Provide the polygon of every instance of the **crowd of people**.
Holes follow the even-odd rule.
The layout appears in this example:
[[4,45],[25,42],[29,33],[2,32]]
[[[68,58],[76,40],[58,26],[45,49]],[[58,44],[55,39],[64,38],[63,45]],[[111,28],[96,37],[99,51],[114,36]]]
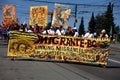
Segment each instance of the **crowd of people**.
[[102,29],[100,33],[99,32],[98,36],[96,32],[93,32],[90,30],[89,29],[83,37],[86,38],[109,38],[108,34],[106,34],[106,30],[104,29]]
[[108,34],[107,36],[105,29],[102,30],[99,35],[96,35],[95,31],[94,33],[89,30],[84,34],[83,35],[79,35],[78,31],[76,27],[70,27],[69,25],[67,29],[66,29],[62,26],[57,27],[45,26],[47,27],[42,26],[38,26],[37,24],[30,26],[32,25],[24,24],[11,24],[10,26],[6,26],[3,24],[1,25],[0,26],[0,39],[5,40],[7,40],[9,35],[9,32],[14,30],[24,32],[28,32],[37,33],[44,34],[55,35],[59,35],[72,36],[76,37],[80,36],[85,38],[96,38],[96,37],[97,36],[97,38],[100,38],[104,37],[108,38]]

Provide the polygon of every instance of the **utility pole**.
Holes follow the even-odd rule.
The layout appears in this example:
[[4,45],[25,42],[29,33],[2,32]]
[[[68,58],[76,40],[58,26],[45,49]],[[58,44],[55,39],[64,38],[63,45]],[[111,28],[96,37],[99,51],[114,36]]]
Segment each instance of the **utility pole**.
[[50,26],[52,26],[52,21],[53,15],[53,11],[51,9],[50,14],[51,22]]
[[[111,40],[113,40],[114,36],[113,37],[114,33],[113,30],[114,32],[114,25],[112,23],[111,29],[110,33],[111,31]],[[111,5],[112,9],[112,13],[113,11],[114,4]]]
[[75,12],[74,23],[74,27],[76,27],[77,19],[77,4],[75,4]]

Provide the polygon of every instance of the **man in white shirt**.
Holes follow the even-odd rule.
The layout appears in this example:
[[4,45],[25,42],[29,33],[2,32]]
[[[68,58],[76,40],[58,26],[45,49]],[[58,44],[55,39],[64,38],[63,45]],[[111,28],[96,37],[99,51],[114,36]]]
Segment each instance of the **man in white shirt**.
[[90,32],[92,31],[87,31],[87,32],[84,36],[84,38],[94,38],[94,34],[92,33]]
[[61,26],[56,30],[56,34],[59,35],[65,35],[65,29],[64,31],[63,26]]
[[79,35],[76,27],[73,28],[74,36],[75,37],[77,37]]
[[90,34],[88,30],[83,37],[85,38],[89,38],[88,37]]

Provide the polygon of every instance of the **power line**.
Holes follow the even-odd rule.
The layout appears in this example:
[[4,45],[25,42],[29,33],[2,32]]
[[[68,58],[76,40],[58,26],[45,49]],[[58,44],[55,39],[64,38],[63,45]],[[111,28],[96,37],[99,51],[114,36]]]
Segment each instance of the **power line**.
[[[66,3],[56,2],[58,1],[55,2],[51,1],[53,2],[48,1],[44,1],[32,0],[26,0],[28,1],[41,2],[45,3],[49,3],[53,4],[56,3],[63,4],[74,5],[83,6],[87,6],[91,7],[89,6],[94,7],[107,7],[107,5],[99,5],[95,4],[97,5],[93,4],[84,4],[72,3]],[[120,5],[114,5],[114,7],[120,7]]]

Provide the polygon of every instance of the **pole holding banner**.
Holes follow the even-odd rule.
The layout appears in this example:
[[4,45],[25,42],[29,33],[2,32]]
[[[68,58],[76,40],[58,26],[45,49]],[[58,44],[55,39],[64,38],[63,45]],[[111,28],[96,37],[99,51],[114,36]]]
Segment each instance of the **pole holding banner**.
[[75,6],[75,12],[74,23],[74,27],[76,27],[77,19],[77,3]]

